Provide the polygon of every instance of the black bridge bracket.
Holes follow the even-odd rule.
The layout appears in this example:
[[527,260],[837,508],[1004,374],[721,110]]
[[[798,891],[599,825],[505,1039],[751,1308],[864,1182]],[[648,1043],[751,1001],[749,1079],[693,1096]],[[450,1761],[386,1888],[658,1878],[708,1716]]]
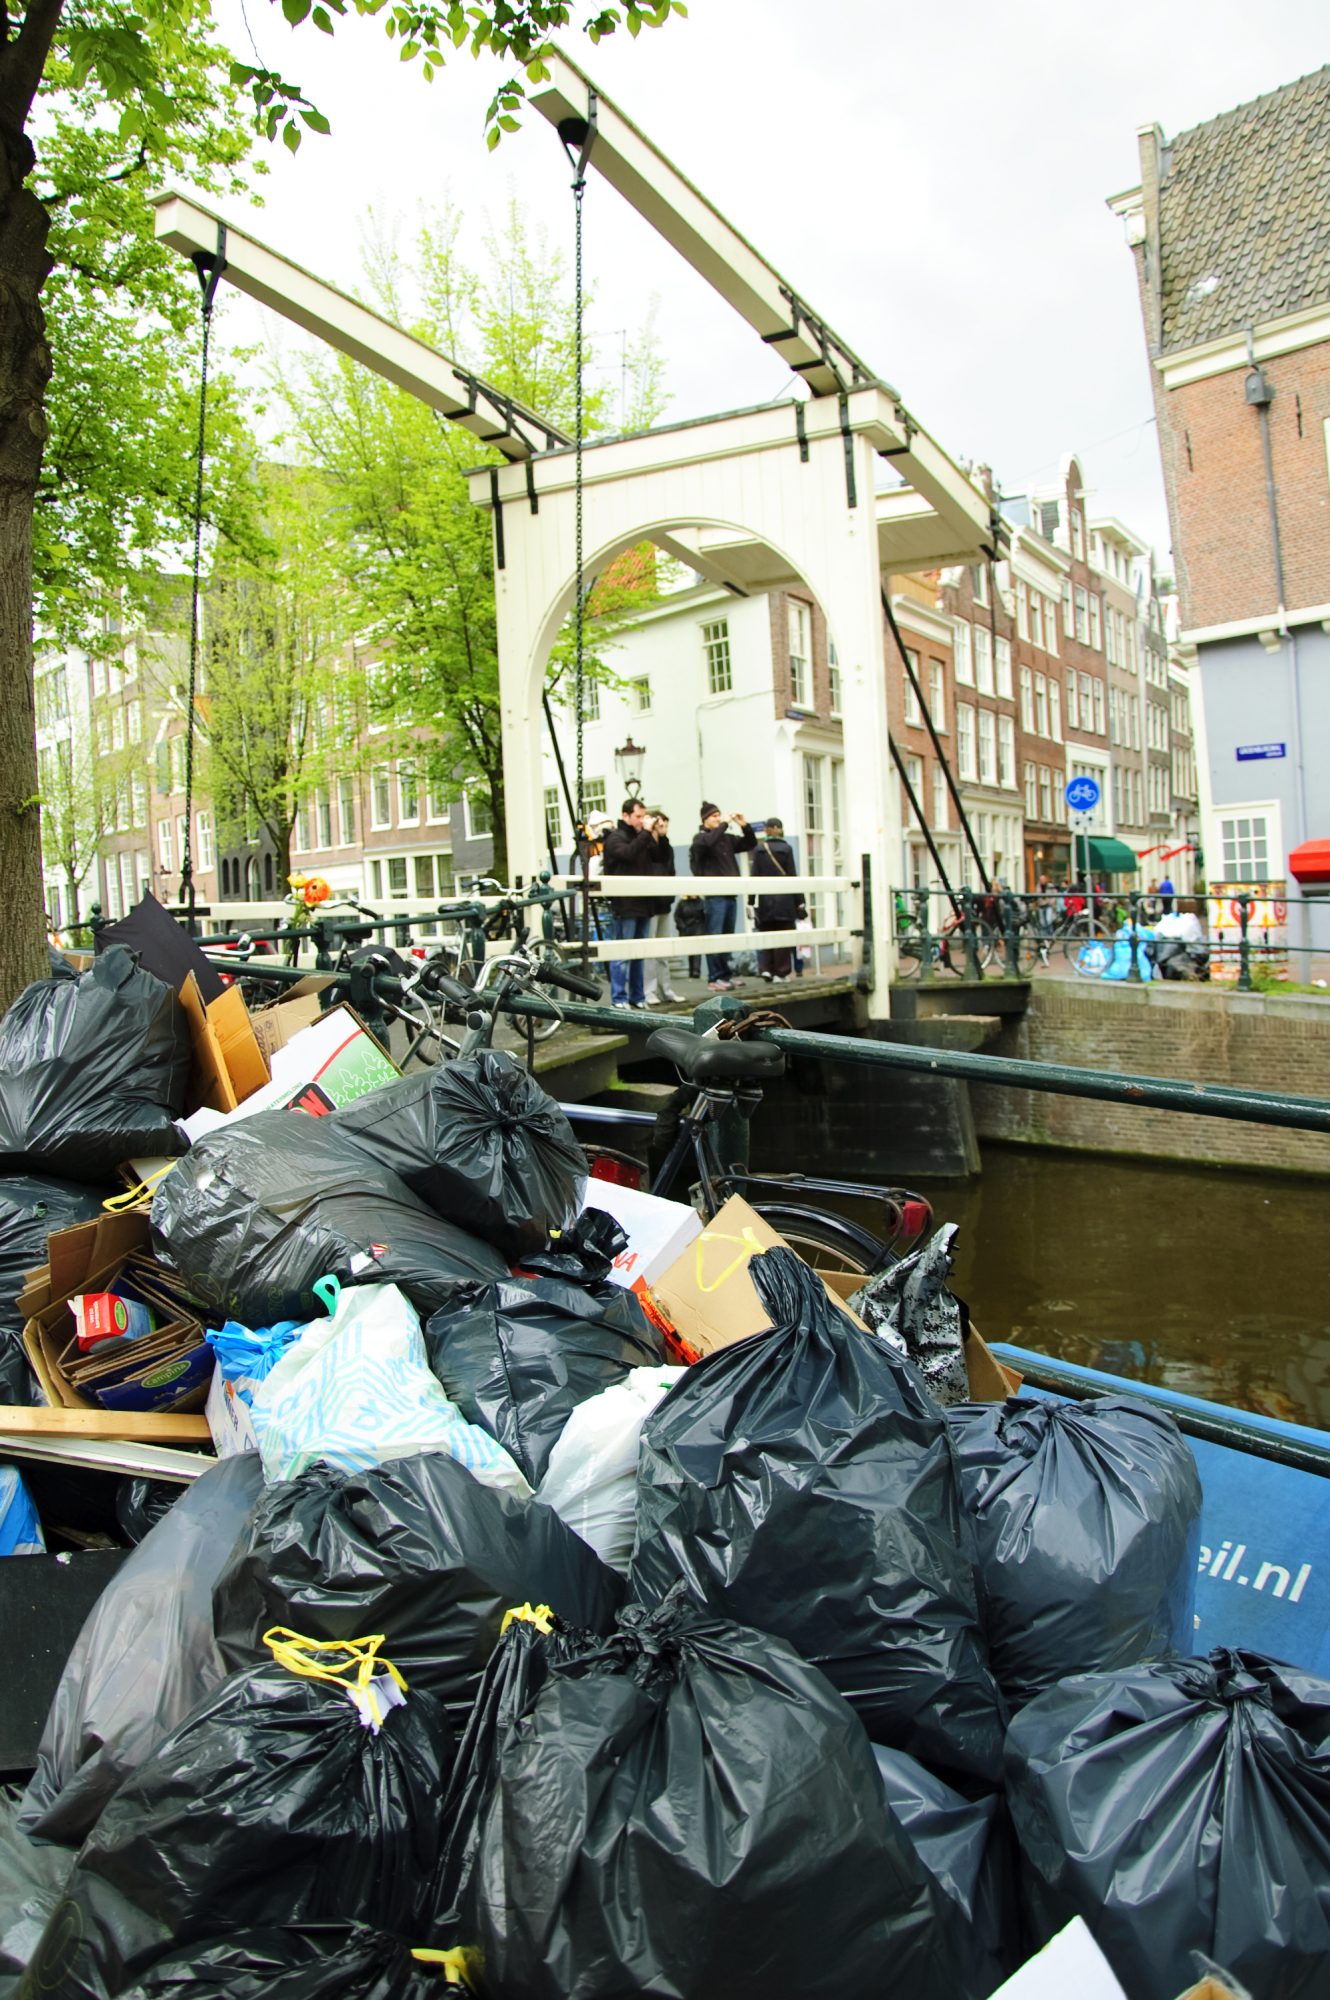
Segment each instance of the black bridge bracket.
[[857,506],[857,493],[854,460],[853,434],[850,425],[848,397],[843,390],[838,399],[840,418],[840,427],[844,448],[847,497],[847,507],[853,511]]
[[806,426],[806,418],[803,401],[795,399],[795,418],[800,460],[806,465],[809,461],[809,445]]
[[190,254],[190,261],[194,268],[201,288],[203,308],[205,315],[210,313],[221,277],[227,269],[226,250],[227,233],[225,225],[219,222],[217,226],[217,244],[215,252],[197,250]]
[[495,553],[496,569],[502,572],[506,567],[503,513],[503,508],[499,490],[498,468],[490,468],[490,492],[495,524]]

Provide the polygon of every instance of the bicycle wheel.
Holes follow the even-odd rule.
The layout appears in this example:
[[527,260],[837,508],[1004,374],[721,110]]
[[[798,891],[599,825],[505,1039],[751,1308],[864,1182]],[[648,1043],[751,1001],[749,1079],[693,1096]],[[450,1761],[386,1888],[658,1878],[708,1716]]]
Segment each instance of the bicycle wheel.
[[896,941],[897,971],[898,977],[902,979],[916,978],[919,974],[921,967],[922,940],[917,933],[898,934]]
[[790,1202],[756,1201],[751,1205],[805,1261],[819,1269],[866,1275],[880,1264],[885,1246],[866,1229],[832,1213],[805,1208]]

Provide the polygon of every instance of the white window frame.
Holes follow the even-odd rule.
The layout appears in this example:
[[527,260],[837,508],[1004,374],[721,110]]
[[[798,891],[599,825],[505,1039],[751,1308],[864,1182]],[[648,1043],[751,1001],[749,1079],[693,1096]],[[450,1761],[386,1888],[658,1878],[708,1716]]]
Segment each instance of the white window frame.
[[1010,640],[1000,634],[996,641],[996,686],[998,696],[1005,699],[1013,699],[1012,649]]
[[195,842],[197,850],[198,864],[201,870],[210,870],[214,867],[215,853],[213,837],[212,814],[207,810],[199,810],[195,817]]
[[1028,733],[1034,733],[1033,681],[1033,671],[1029,666],[1023,664],[1019,671],[1020,703],[1021,724],[1024,731]]
[[627,686],[632,712],[638,715],[648,715],[652,714],[651,682],[649,674],[630,677]]
[[958,684],[973,687],[974,681],[971,648],[971,629],[968,623],[959,620],[955,628],[953,650],[955,679]]
[[945,679],[945,668],[942,661],[930,657],[929,666],[929,709],[934,728],[940,734],[948,733]]
[[958,770],[962,782],[974,783],[978,781],[976,713],[973,704],[957,702],[956,707],[956,726]]
[[733,670],[728,619],[723,619],[703,623],[700,627],[707,678],[708,695],[713,698],[733,691]]
[[562,797],[560,787],[556,784],[543,788],[544,823],[547,845],[557,851],[562,844],[563,835],[562,820]]
[[1062,691],[1059,677],[1055,674],[1048,676],[1049,733],[1052,740],[1058,743],[1063,742],[1062,709]]
[[[1257,801],[1215,809],[1213,850],[1219,860],[1222,872],[1218,879],[1228,882],[1261,882],[1281,879],[1284,852],[1282,840],[1281,811],[1279,801]],[[1229,848],[1238,844],[1236,834],[1231,840],[1226,828],[1254,820],[1263,821],[1267,872],[1264,876],[1229,865]],[[1249,834],[1247,843],[1255,845]]]
[[906,726],[923,728],[923,715],[911,676],[911,668],[917,680],[919,672],[919,655],[911,649],[905,648],[905,656],[910,666],[902,665],[903,713]]
[[464,796],[465,828],[467,838],[472,840],[490,837],[493,830],[492,819],[488,825],[478,826],[476,822],[477,809],[487,818],[490,810],[488,797],[483,798],[468,791]]
[[401,826],[417,826],[420,822],[420,791],[418,774],[414,766],[408,762],[399,762],[396,771],[398,815],[397,823]]
[[979,780],[984,785],[995,786],[998,782],[997,735],[995,711],[988,708],[980,708],[978,715]]
[[[392,825],[392,769],[388,763],[372,766],[370,774],[370,825],[372,831],[381,831],[390,829]],[[381,808],[381,795],[386,801],[386,814]]]
[[812,712],[812,629],[811,606],[801,598],[789,597],[787,601],[787,658],[789,674],[791,707]]
[[1011,714],[998,713],[998,784],[1005,789],[1015,790],[1017,785],[1016,770],[1015,720]]
[[1035,733],[1044,738],[1049,736],[1049,724],[1047,690],[1047,677],[1037,672],[1034,677],[1035,717]]

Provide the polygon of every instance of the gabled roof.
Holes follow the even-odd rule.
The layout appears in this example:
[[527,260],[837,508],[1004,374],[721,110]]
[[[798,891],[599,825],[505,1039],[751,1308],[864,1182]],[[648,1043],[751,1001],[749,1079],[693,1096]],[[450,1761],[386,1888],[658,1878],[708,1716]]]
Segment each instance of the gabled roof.
[[1163,152],[1159,215],[1161,251],[1161,351],[1183,349],[1330,300],[1330,70],[1329,66],[1177,135]]

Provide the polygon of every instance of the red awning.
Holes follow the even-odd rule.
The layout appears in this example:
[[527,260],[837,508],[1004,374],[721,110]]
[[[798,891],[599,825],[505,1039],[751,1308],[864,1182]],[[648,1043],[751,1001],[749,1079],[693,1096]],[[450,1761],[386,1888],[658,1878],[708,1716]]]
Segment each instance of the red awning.
[[1330,885],[1330,838],[1303,842],[1289,855],[1289,871],[1301,885]]

